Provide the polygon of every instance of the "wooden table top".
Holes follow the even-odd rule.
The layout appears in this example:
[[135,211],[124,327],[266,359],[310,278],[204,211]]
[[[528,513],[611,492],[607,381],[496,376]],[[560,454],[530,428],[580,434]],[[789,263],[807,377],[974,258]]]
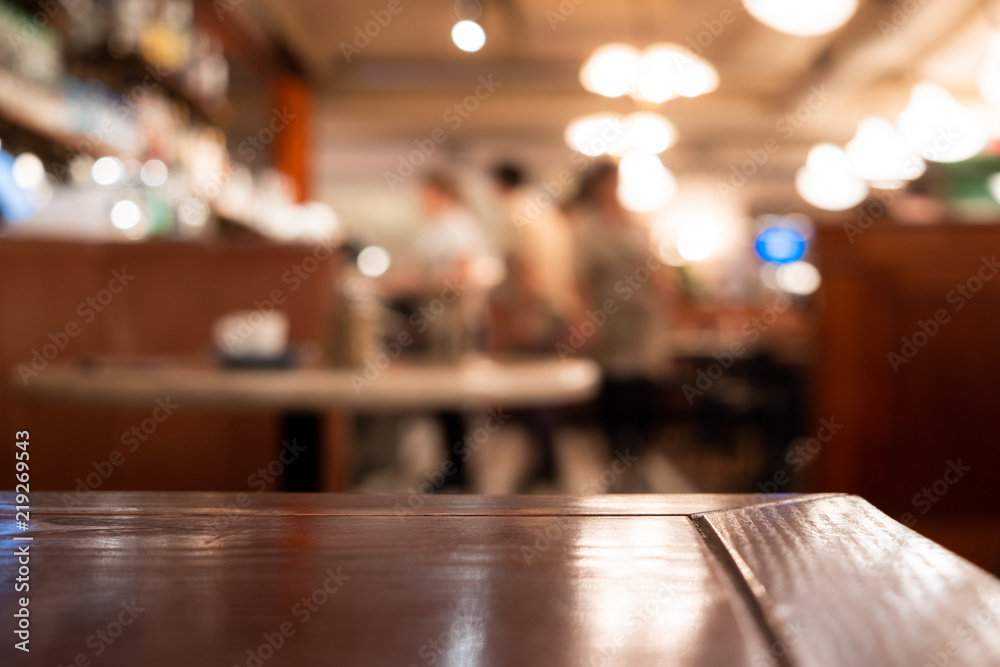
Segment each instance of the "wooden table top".
[[[0,595],[2,665],[237,665],[248,667],[335,665],[534,665],[877,666],[966,665],[1000,665],[1000,581],[851,496],[534,496],[528,497],[321,495],[96,492],[86,504],[66,507],[57,493],[33,493],[29,530],[19,532],[12,521],[3,522]],[[15,548],[30,544],[30,658],[13,648]],[[14,494],[2,493],[3,516],[14,517]]]
[[584,402],[595,395],[602,374],[595,362],[584,359],[552,359],[506,362],[478,359],[449,365],[422,365],[393,362],[382,371],[361,369],[227,370],[211,366],[178,365],[130,366],[53,366],[44,370],[27,385],[15,376],[13,385],[20,395],[32,399],[88,405],[145,406],[151,401],[167,396],[186,407],[245,409],[321,410],[340,407],[371,411],[407,409],[469,409],[495,407],[516,408]]

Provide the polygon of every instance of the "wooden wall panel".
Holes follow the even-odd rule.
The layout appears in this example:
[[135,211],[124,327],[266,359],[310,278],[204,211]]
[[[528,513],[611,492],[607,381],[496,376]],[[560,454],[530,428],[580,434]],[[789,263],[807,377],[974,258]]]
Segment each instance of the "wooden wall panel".
[[[95,355],[177,356],[211,363],[211,322],[220,314],[237,309],[251,309],[279,289],[287,299],[281,307],[291,316],[291,339],[318,346],[324,341],[337,265],[337,256],[316,264],[308,279],[290,279],[286,273],[314,254],[311,247],[295,245],[243,244],[81,244],[7,240],[0,244],[0,361],[5,374],[47,341],[49,335],[73,320],[82,326],[80,335],[72,339],[54,363],[76,363]],[[126,461],[99,485],[106,490],[247,490],[247,477],[274,457],[278,434],[275,415],[189,411],[182,406],[131,453],[134,441],[122,442],[123,435],[152,414],[155,404],[144,410],[85,410],[25,402],[12,396],[6,376],[0,386],[0,434],[12,434],[15,429],[30,428],[38,455],[33,457],[33,488],[71,490],[117,449]],[[136,276],[89,324],[76,306],[106,287],[114,269]]]
[[[821,304],[816,417],[835,415],[846,426],[817,458],[817,489],[859,493],[896,518],[908,512],[918,520],[933,510],[934,515],[982,515],[1000,518],[1000,499],[994,479],[1000,464],[1000,438],[995,425],[1000,402],[1000,274],[993,278],[959,310],[947,300],[950,291],[976,274],[984,261],[1000,254],[1000,228],[948,225],[925,228],[902,227],[880,222],[851,244],[839,226],[821,229],[817,245],[824,282],[819,298]],[[887,355],[901,350],[903,336],[912,339],[921,321],[931,320],[938,309],[945,309],[950,317],[913,357],[894,372]],[[952,462],[960,460],[970,470],[930,505],[913,497],[942,478]]]

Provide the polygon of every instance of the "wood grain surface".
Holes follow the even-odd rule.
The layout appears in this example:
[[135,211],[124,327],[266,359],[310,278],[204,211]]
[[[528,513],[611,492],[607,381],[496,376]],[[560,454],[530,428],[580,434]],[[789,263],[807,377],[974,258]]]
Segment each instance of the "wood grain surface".
[[[960,648],[947,665],[1000,665],[1000,601],[1000,582],[850,496],[680,496],[520,497],[253,494],[243,507],[232,493],[95,493],[84,503],[67,507],[59,493],[33,493],[30,530],[15,530],[12,493],[0,494],[3,516],[0,559],[0,664],[7,665],[382,665],[422,666],[441,665],[923,665],[952,641]],[[14,651],[10,624],[17,603],[12,585],[17,566],[13,537],[31,537],[31,654]]]
[[820,501],[782,503],[711,512],[693,518],[711,544],[716,541],[723,547],[721,556],[744,578],[766,619],[796,665],[829,666],[871,664],[871,656],[878,656],[877,664],[887,666],[1000,665],[1000,582],[989,574],[893,520],[857,496],[833,496]]

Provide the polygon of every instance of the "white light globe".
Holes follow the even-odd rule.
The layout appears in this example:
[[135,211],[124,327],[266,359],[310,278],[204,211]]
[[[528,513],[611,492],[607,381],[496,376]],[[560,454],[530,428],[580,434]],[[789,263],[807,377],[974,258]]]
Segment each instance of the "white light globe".
[[651,102],[658,103],[680,96],[693,97],[711,92],[718,87],[719,79],[717,71],[708,61],[693,54],[683,46],[669,43],[659,43],[647,47],[642,54],[636,92],[638,96]]
[[691,62],[685,69],[682,77],[678,80],[677,92],[683,97],[694,97],[714,91],[719,86],[719,76],[716,69],[708,63],[699,59]]
[[640,56],[638,50],[628,44],[613,43],[602,46],[595,50],[583,65],[580,72],[580,81],[584,88],[591,92],[608,97],[619,97],[629,92],[637,81],[640,69]]
[[897,187],[906,181],[916,179],[924,173],[926,166],[924,162],[905,141],[892,123],[881,117],[871,116],[862,120],[855,135],[846,146],[846,151],[855,174],[875,187],[884,188]]
[[618,198],[623,207],[633,212],[646,213],[662,209],[675,197],[677,185],[674,175],[665,167],[657,156],[639,151],[631,151],[622,156],[619,166]]
[[570,122],[564,133],[564,140],[571,149],[588,156],[594,157],[606,154],[620,154],[628,139],[627,129],[621,117],[616,114],[608,112],[603,112],[577,118]]
[[811,149],[805,166],[799,169],[796,175],[796,190],[805,201],[818,208],[833,211],[842,211],[860,204],[869,194],[869,186],[854,173],[849,158],[843,150],[833,144],[821,143]]
[[122,163],[116,158],[108,156],[101,158],[94,162],[91,171],[91,176],[94,182],[100,185],[111,185],[119,181],[125,172]]
[[677,138],[677,131],[674,125],[668,119],[661,115],[653,112],[637,112],[628,116],[624,122],[627,129],[628,141],[635,149],[652,154],[659,154],[674,144]]
[[640,70],[635,92],[639,98],[658,104],[678,97],[676,70],[674,58],[675,52],[659,45],[655,45],[648,48],[641,54]]
[[678,252],[685,260],[693,262],[703,261],[711,256],[716,250],[717,243],[710,228],[690,227],[682,232],[678,238],[677,243]]
[[137,225],[142,218],[142,214],[140,208],[134,201],[128,200],[120,200],[112,208],[110,214],[110,218],[113,225],[117,228],[123,230],[127,230]]
[[28,152],[20,154],[14,161],[12,167],[12,177],[17,185],[26,190],[33,191],[38,189],[42,184],[45,179],[45,171],[44,166],[40,159],[33,153]]
[[821,286],[821,277],[817,268],[809,262],[799,260],[778,267],[776,274],[776,281],[781,289],[791,294],[805,296],[813,293]]
[[452,39],[456,46],[462,50],[468,52],[477,52],[485,45],[486,39],[485,32],[479,24],[473,21],[467,20],[462,20],[454,25],[451,33]]
[[762,23],[780,32],[798,36],[810,36],[828,33],[841,27],[852,17],[858,6],[858,0],[743,0],[744,5],[749,13]]
[[914,87],[908,106],[902,111],[897,119],[897,127],[908,144],[926,160],[948,163],[963,161],[981,152],[988,142],[986,132],[970,111],[965,108],[944,88],[930,83],[921,83]]
[[391,263],[391,259],[389,253],[383,248],[379,246],[369,246],[361,250],[357,258],[357,265],[360,272],[367,277],[374,278],[381,276],[387,271]]
[[797,193],[807,202],[817,208],[830,211],[843,211],[858,205],[864,201],[870,192],[869,186],[865,182],[850,174],[837,178],[815,172],[806,167],[801,167],[796,174],[795,184]]

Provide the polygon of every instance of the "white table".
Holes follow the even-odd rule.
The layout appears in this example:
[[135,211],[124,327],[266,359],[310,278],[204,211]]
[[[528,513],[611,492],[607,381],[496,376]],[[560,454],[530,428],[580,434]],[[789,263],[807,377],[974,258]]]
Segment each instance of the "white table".
[[[142,406],[166,396],[188,408],[238,410],[274,409],[284,413],[284,437],[311,444],[313,454],[322,447],[323,415],[333,410],[388,412],[407,410],[449,410],[470,411],[491,408],[527,408],[581,403],[595,396],[602,374],[594,361],[549,359],[503,362],[477,358],[454,364],[418,364],[397,360],[382,370],[312,368],[284,370],[228,370],[212,366],[159,364],[155,365],[50,366],[26,386],[16,377],[13,384],[20,395],[30,399],[70,404],[119,407]],[[341,490],[345,489],[349,433],[343,430],[322,455],[323,464],[306,462],[296,468],[308,477],[288,481],[292,488]]]

